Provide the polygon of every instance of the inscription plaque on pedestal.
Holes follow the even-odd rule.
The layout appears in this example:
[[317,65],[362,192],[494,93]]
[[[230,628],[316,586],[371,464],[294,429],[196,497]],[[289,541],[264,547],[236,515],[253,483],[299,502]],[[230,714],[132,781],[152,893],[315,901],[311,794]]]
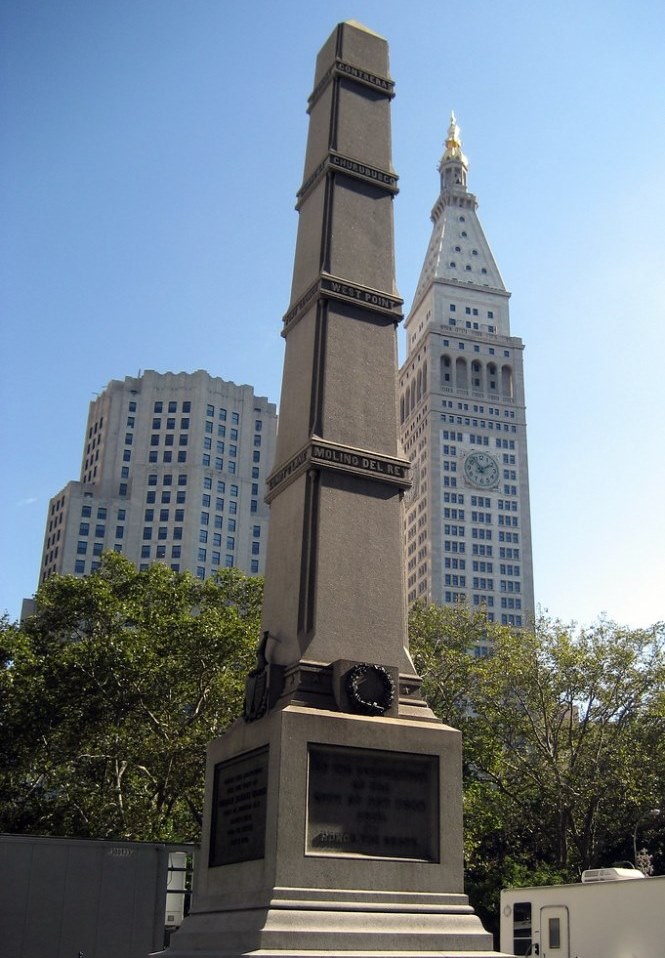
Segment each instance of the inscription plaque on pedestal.
[[310,744],[307,819],[307,854],[439,861],[439,772],[437,756],[380,750]]
[[213,801],[209,861],[210,867],[263,858],[265,854],[265,830],[267,799],[268,765],[268,748],[264,747],[216,765],[214,772]]

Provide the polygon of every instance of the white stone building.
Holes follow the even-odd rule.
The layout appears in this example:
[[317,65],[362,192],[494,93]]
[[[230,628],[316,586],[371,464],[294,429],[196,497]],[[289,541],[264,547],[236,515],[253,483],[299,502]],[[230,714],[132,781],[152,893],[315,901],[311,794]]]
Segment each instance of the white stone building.
[[402,444],[412,463],[414,484],[405,498],[404,522],[407,595],[410,603],[418,599],[444,605],[463,601],[471,610],[486,610],[489,620],[516,626],[526,625],[534,613],[534,605],[522,341],[510,333],[508,294],[476,213],[477,199],[467,189],[468,162],[462,151],[458,127],[453,114],[440,166],[441,191],[432,211],[433,230],[411,311],[406,321],[407,357],[400,371],[399,388]]
[[264,397],[255,396],[252,386],[230,383],[200,370],[194,373],[159,373],[149,370],[138,376],[112,381],[90,405],[85,437],[80,481],[69,482],[49,503],[39,582],[56,573],[84,575],[98,567],[102,551],[119,551],[142,569],[158,560],[178,571],[189,570],[203,580],[221,567],[235,566],[251,574],[263,574],[268,522],[268,507],[264,504],[265,480],[273,464],[277,422],[276,407]]

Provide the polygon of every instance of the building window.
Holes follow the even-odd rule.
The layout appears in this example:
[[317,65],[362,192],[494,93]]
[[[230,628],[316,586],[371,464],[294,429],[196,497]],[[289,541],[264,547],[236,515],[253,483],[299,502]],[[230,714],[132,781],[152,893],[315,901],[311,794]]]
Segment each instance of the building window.
[[186,462],[187,460],[187,454],[186,450],[178,450],[177,462],[181,464]]
[[84,574],[85,570],[85,560],[75,560],[75,574]]
[[151,526],[147,526],[143,528],[143,534],[142,536],[144,540],[148,540],[152,538],[152,528]]
[[81,522],[79,528],[79,535],[83,536],[87,536],[89,533],[89,523],[85,523]]
[[116,526],[115,534],[115,538],[118,539],[122,539],[124,536],[124,526],[120,525]]
[[79,540],[77,546],[77,554],[81,555],[85,555],[87,552],[87,547],[88,543],[84,540]]
[[142,545],[141,550],[141,558],[149,558],[150,556],[151,547],[148,545]]
[[207,561],[206,560],[207,550],[204,548],[199,548],[197,553],[198,561],[203,562]]
[[235,549],[235,538],[231,536],[227,536],[226,543],[226,548],[230,551]]
[[185,413],[189,413],[191,410],[191,402],[189,401],[184,401],[182,405],[182,412]]

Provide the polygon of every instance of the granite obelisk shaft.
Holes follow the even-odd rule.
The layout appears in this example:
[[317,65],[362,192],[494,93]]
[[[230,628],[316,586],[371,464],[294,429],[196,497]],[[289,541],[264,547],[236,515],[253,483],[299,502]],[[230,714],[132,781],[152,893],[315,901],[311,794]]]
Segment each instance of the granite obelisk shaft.
[[318,56],[314,89],[309,101],[310,124],[302,188],[298,194],[299,225],[290,305],[284,318],[286,349],[275,469],[268,482],[271,511],[264,604],[264,629],[270,634],[265,653],[269,661],[282,666],[305,665],[295,683],[304,692],[311,663],[329,663],[336,660],[366,660],[397,668],[404,675],[415,676],[406,648],[406,626],[401,547],[400,497],[409,484],[409,463],[397,452],[396,325],[402,318],[401,301],[394,284],[393,200],[398,184],[391,160],[390,106],[394,82],[389,78],[385,40],[349,24],[340,24]]

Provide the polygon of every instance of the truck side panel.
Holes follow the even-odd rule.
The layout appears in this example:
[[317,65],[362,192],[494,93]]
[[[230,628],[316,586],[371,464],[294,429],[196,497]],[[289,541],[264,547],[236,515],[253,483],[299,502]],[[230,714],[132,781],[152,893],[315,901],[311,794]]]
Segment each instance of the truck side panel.
[[[639,881],[614,881],[585,884],[537,887],[505,890],[501,895],[501,918],[500,941],[501,951],[512,955],[515,942],[513,917],[516,903],[529,903],[531,907],[531,942],[538,945],[541,958],[548,958],[544,930],[541,926],[541,909],[560,906],[568,909],[570,955],[582,958],[661,958],[665,955],[665,876]],[[517,909],[520,920],[520,933],[525,933],[524,909]]]
[[97,958],[141,958],[163,945],[166,878],[168,851],[162,846],[138,843],[97,842],[17,836],[0,836],[0,954],[6,958],[71,958],[79,953]]

